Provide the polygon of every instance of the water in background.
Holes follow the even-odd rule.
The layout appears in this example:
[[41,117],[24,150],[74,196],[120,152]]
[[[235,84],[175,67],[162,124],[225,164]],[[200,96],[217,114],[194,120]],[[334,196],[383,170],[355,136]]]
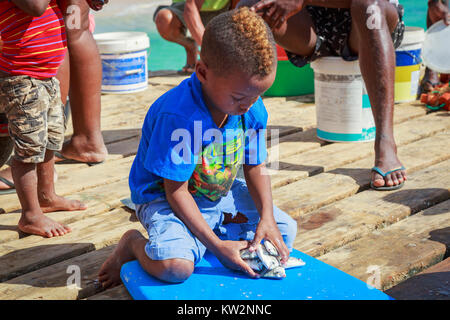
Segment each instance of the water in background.
[[[165,4],[170,4],[172,0],[111,0],[100,12],[94,12],[96,23],[96,28],[95,33],[99,33],[117,31],[142,31],[147,33],[150,39],[149,70],[153,71],[160,70],[180,70],[186,61],[186,56],[184,48],[176,44],[168,42],[160,37],[153,21],[153,14],[158,5]],[[400,0],[400,2],[405,8],[405,15],[404,19],[407,26],[416,26],[426,28],[427,0]]]

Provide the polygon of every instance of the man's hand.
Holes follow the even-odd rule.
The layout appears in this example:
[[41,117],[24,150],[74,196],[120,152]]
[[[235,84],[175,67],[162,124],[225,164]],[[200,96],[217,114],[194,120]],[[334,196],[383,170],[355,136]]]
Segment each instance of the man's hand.
[[288,18],[302,10],[305,5],[305,0],[263,0],[253,5],[251,9],[260,14],[272,29],[279,29]]
[[442,3],[441,1],[429,1],[429,8],[428,6],[429,16],[432,23],[433,24],[441,20],[443,20],[446,25],[450,25],[449,13],[449,9],[447,5]]
[[248,241],[222,241],[220,245],[216,249],[214,253],[221,263],[226,267],[233,270],[237,270],[242,271],[246,273],[251,277],[256,278],[260,276],[241,258],[240,253],[241,250],[248,248]]
[[282,263],[286,263],[289,257],[289,251],[286,246],[284,242],[278,227],[274,219],[266,218],[261,218],[256,230],[255,236],[250,246],[250,251],[255,251],[257,247],[263,239],[270,240],[277,249],[280,255],[281,261]]
[[104,7],[102,6],[106,4],[110,1],[108,0],[86,0],[90,8],[96,11],[98,11],[102,9]]

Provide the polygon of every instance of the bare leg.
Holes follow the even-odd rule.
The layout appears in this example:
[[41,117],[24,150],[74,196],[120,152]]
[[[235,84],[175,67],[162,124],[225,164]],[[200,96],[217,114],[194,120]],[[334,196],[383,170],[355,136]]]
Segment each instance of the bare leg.
[[49,151],[46,155],[43,165],[39,164],[40,168],[39,179],[36,173],[36,165],[33,163],[23,163],[13,158],[12,163],[12,173],[17,192],[22,209],[22,214],[18,224],[19,229],[26,233],[39,235],[47,237],[61,236],[71,231],[70,228],[55,221],[45,216],[40,207],[40,202],[38,194],[38,185],[46,187],[46,184],[53,184],[52,180],[44,182],[38,180],[47,179],[53,179],[53,167],[48,165],[52,163],[53,153]]
[[[176,43],[184,47],[187,56],[187,60],[185,68],[186,72],[194,71],[194,67],[197,61],[198,49],[195,41],[191,38],[186,37],[182,30],[183,26],[181,22],[176,15],[167,9],[161,9],[157,14],[155,18],[155,22],[157,29],[161,36],[163,38],[168,41]],[[189,68],[193,70],[186,70]]]
[[[436,72],[426,67],[424,76],[421,82],[419,90],[419,94],[424,93],[428,93],[432,91],[433,89],[433,84],[439,84],[440,82],[438,75]],[[427,11],[427,28],[428,28],[433,24],[430,17],[429,11]]]
[[183,259],[152,260],[145,254],[145,246],[148,240],[137,230],[128,230],[122,237],[115,250],[102,266],[99,272],[99,280],[105,289],[111,287],[115,286],[121,283],[120,276],[120,270],[123,264],[132,260],[137,259],[144,270],[155,277],[164,281],[176,283],[185,281],[193,272],[194,266],[191,261]]
[[70,65],[70,88],[69,93],[71,104],[71,108],[74,133],[70,141],[63,146],[62,153],[65,157],[85,162],[99,162],[105,159],[107,152],[101,132],[101,77],[102,73],[100,56],[94,39],[89,30],[89,6],[85,0],[63,0],[62,9],[64,16],[67,20],[67,11],[66,9],[68,5],[75,5],[79,6],[81,14],[81,28],[66,28]]
[[47,150],[46,153],[44,162],[37,165],[38,191],[38,198],[40,207],[43,212],[65,211],[84,210],[88,207],[77,200],[70,200],[57,195],[54,188],[54,160],[53,151]]
[[[386,1],[364,0],[353,0],[351,5],[352,23],[352,28],[349,41],[350,49],[359,56],[361,72],[366,85],[372,108],[376,127],[375,152],[375,165],[385,172],[401,167],[402,165],[397,156],[397,150],[393,132],[394,85],[395,69],[395,53],[391,33],[398,21],[398,16],[395,7]],[[375,187],[398,185],[407,179],[406,172],[402,170],[389,174],[384,178],[377,173],[372,172],[372,180]],[[366,12],[368,6],[377,3],[381,13],[381,27],[369,29],[366,24],[369,16]]]

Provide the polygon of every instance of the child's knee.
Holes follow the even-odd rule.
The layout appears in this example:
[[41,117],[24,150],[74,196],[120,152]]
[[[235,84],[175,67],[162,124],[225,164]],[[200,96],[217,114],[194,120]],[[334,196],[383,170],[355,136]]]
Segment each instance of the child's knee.
[[194,263],[190,260],[175,258],[177,259],[173,259],[163,260],[163,267],[164,269],[161,276],[162,280],[175,283],[183,282],[188,279],[193,272],[194,268]]

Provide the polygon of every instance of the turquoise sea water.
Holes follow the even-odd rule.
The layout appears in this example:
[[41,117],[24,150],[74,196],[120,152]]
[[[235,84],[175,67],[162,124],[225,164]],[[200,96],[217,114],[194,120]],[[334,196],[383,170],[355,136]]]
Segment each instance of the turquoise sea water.
[[[147,33],[150,39],[151,45],[149,59],[149,71],[166,70],[177,70],[182,68],[186,61],[186,57],[185,50],[180,46],[162,39],[157,32],[152,18],[155,8],[160,4],[169,4],[171,0],[112,0],[102,11],[95,13],[96,19],[96,33],[116,31],[143,31]],[[404,19],[407,26],[417,26],[426,29],[427,0],[400,0],[400,2],[405,8],[405,15]]]

